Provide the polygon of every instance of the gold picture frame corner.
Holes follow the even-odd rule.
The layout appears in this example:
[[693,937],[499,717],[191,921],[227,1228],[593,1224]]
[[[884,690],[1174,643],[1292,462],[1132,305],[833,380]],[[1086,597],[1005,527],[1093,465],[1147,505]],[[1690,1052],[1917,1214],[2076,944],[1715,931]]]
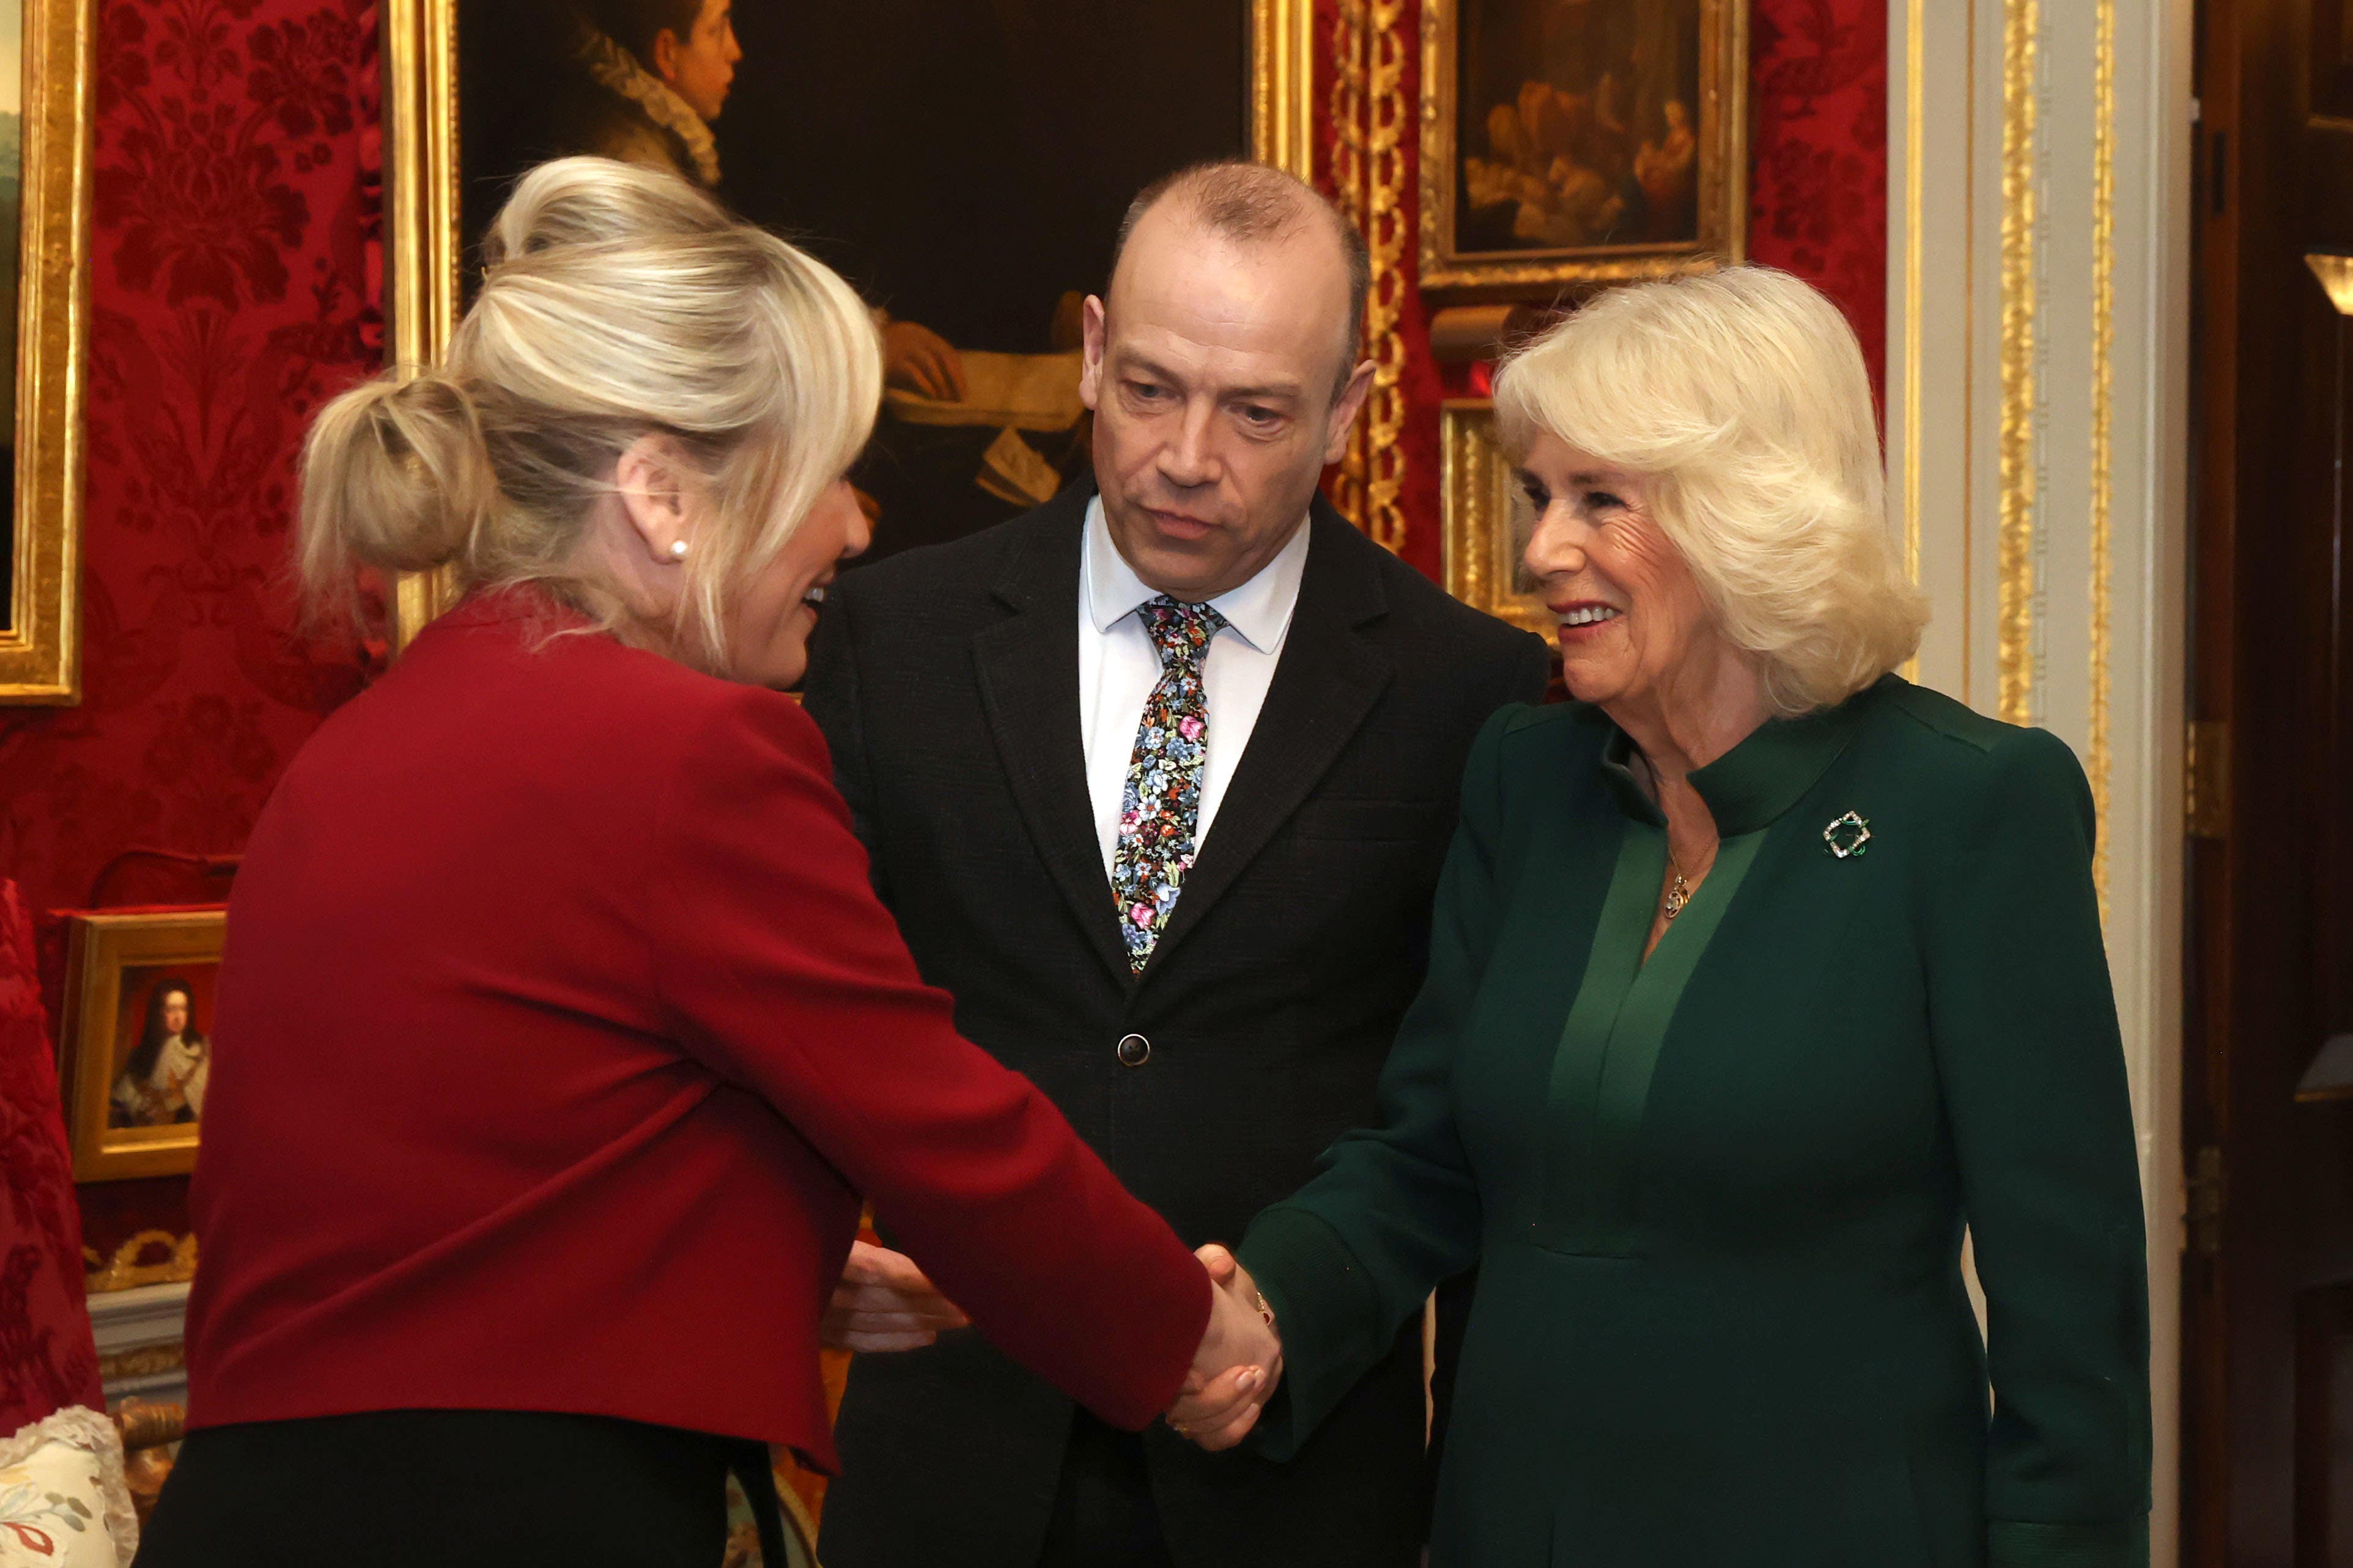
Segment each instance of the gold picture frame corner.
[[1512,569],[1519,549],[1514,533],[1512,464],[1495,437],[1493,402],[1484,398],[1447,398],[1440,406],[1441,585],[1461,602],[1508,624],[1549,638],[1555,628],[1546,614],[1511,591]]
[[7,548],[13,552],[12,600],[0,641],[0,706],[71,706],[80,701],[80,573],[82,533],[83,413],[86,388],[95,0],[24,0],[22,154],[16,444],[16,480]]

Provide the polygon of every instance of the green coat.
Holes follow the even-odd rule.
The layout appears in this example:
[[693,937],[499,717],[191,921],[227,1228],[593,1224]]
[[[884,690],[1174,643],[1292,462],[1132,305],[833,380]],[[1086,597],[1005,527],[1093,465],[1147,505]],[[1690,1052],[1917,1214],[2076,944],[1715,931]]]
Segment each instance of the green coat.
[[[1308,1187],[1258,1217],[1239,1250],[1279,1317],[1287,1372],[1258,1440],[1277,1457],[1294,1450],[1443,1278],[1479,1266],[1439,1485],[1432,1568],[2128,1568],[2146,1563],[2150,1451],[2145,1237],[2127,1089],[2091,870],[2094,816],[2083,772],[2054,736],[2000,724],[1892,676],[1835,710],[1767,725],[1693,778],[1724,836],[1715,867],[1646,963],[1641,955],[1665,868],[1663,821],[1630,771],[1627,739],[1591,707],[1506,708],[1474,745],[1434,917],[1429,976],[1382,1079],[1383,1126],[1340,1139]],[[1965,1223],[1989,1300],[1989,1357],[1959,1268]],[[1852,810],[1869,830],[1862,853],[1834,856],[1824,832]]]

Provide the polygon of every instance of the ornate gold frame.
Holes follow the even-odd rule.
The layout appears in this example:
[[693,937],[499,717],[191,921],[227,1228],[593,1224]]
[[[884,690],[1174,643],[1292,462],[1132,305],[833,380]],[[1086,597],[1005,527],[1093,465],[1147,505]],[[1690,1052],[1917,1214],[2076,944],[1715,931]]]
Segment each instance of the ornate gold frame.
[[69,922],[69,966],[59,1040],[66,1057],[67,1122],[77,1184],[187,1173],[195,1165],[201,1123],[123,1129],[107,1127],[107,1115],[113,1065],[111,1050],[119,1021],[121,973],[130,965],[217,964],[222,958],[227,910],[216,907],[138,914],[99,914],[74,917]]
[[[382,14],[382,57],[385,62],[385,198],[389,249],[386,284],[387,353],[390,367],[411,375],[439,360],[457,320],[460,297],[458,261],[460,246],[455,0],[387,0]],[[452,602],[453,584],[447,573],[405,574],[398,579],[391,617],[391,639],[396,652]]]
[[1460,298],[1548,298],[1567,288],[1665,274],[1713,261],[1741,259],[1745,253],[1746,205],[1748,0],[1699,0],[1701,26],[1699,238],[1688,244],[1608,246],[1554,251],[1459,252],[1455,250],[1458,0],[1424,0],[1422,10],[1420,286],[1427,291]]
[[1252,0],[1250,59],[1252,119],[1252,157],[1314,183],[1314,125],[1313,0]]
[[20,0],[24,6],[23,166],[17,366],[16,484],[10,543],[14,551],[13,598],[6,627],[0,631],[0,703],[68,705],[79,700],[79,564],[86,358],[94,0]]
[[1515,487],[1513,466],[1496,438],[1493,402],[1483,399],[1448,399],[1440,406],[1441,511],[1443,585],[1450,594],[1470,605],[1550,640],[1556,630],[1556,622],[1537,596],[1514,593],[1512,583],[1522,546],[1514,527]]
[[[456,0],[386,0],[382,21],[385,81],[389,363],[412,371],[435,362],[446,345],[459,314],[459,186]],[[1253,155],[1312,181],[1314,149],[1314,0],[1251,0],[1250,19],[1251,75],[1249,100]],[[397,588],[391,634],[396,649],[448,605],[450,584],[444,574],[404,574]]]
[[[109,1258],[101,1258],[95,1250],[85,1246],[86,1292],[98,1294],[162,1284],[188,1282],[195,1277],[198,1243],[194,1234],[175,1237],[171,1231],[149,1229],[125,1239]],[[152,1263],[141,1261],[158,1247],[167,1249],[164,1259]]]

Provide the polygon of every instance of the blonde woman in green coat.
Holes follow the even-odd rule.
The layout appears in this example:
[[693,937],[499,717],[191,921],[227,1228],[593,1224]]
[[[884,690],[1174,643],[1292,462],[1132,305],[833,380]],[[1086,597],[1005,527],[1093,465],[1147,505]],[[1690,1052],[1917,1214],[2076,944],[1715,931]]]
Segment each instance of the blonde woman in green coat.
[[[1341,1138],[1309,1186],[1253,1222],[1228,1287],[1261,1299],[1283,1342],[1280,1382],[1247,1392],[1222,1379],[1173,1417],[1211,1447],[1249,1432],[1272,1455],[1293,1453],[1441,1279],[1478,1266],[1432,1530],[1432,1568],[2138,1568],[2147,1562],[2149,1443],[2145,1237],[2127,1089],[2092,876],[2093,802],[2073,753],[2050,733],[1997,723],[1891,673],[1914,651],[1926,611],[1889,546],[1869,387],[1856,341],[1833,306],[1786,274],[1742,267],[1605,294],[1508,364],[1495,399],[1535,515],[1525,562],[1556,616],[1570,704],[1499,712],[1474,748],[1435,914],[1427,986],[1400,1032],[1382,1085],[1383,1126]],[[1989,1302],[1983,1340],[1962,1279],[1965,1226]]]

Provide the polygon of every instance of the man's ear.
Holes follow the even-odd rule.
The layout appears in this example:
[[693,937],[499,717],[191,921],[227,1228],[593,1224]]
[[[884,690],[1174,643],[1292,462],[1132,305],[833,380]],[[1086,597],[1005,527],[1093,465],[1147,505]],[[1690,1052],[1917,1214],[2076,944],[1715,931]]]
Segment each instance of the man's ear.
[[629,525],[653,562],[672,565],[679,558],[673,546],[690,536],[686,488],[688,469],[684,453],[672,437],[655,433],[638,437],[621,455],[616,463],[616,490]]
[[1082,371],[1080,389],[1082,402],[1090,411],[1098,409],[1102,370],[1106,341],[1106,319],[1104,303],[1099,296],[1089,295],[1082,306]]
[[1324,459],[1327,466],[1340,461],[1345,455],[1352,428],[1363,407],[1374,380],[1376,370],[1375,363],[1368,359],[1357,363],[1332,409],[1327,426],[1326,446]]
[[647,62],[652,70],[665,84],[676,88],[681,41],[672,29],[664,27],[657,30],[650,43],[652,58]]

